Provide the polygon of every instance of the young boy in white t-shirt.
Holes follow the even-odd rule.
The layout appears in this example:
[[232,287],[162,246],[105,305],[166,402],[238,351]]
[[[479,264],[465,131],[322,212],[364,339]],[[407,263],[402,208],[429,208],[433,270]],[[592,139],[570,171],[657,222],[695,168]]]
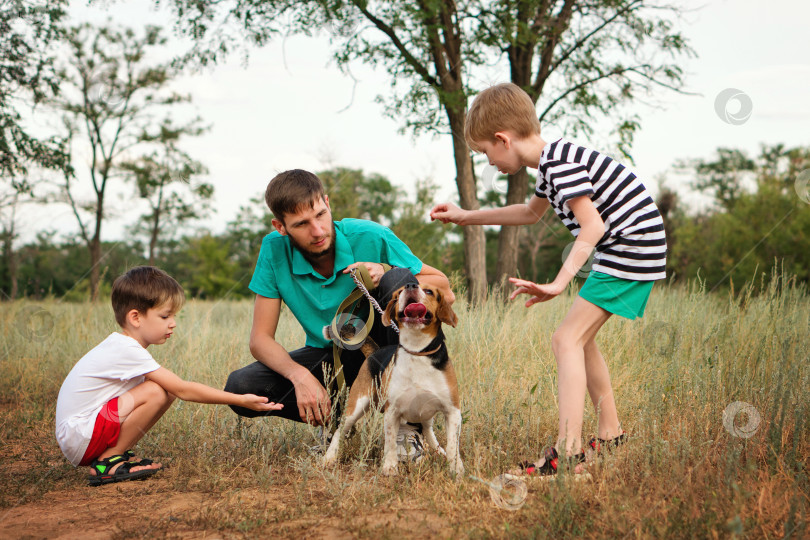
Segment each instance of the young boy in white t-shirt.
[[149,345],[166,343],[176,327],[175,316],[185,301],[183,288],[163,270],[149,266],[132,268],[114,282],[111,297],[114,313],[122,332],[113,333],[79,360],[67,376],[59,392],[56,410],[56,439],[65,457],[75,466],[91,466],[90,485],[98,485],[150,476],[162,468],[161,464],[135,457],[131,449],[168,409],[175,398],[202,403],[237,405],[259,411],[280,410],[282,405],[270,402],[264,397],[251,394],[233,394],[198,383],[183,380],[157,363],[146,349]]

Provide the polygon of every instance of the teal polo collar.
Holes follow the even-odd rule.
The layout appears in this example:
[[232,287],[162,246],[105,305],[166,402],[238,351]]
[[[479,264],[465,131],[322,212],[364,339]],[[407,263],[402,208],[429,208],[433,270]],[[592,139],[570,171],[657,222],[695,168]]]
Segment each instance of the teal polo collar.
[[311,264],[298,249],[293,246],[291,241],[289,245],[292,252],[292,265],[291,269],[293,274],[302,275],[312,275],[317,278],[331,283],[339,272],[341,272],[347,267],[355,262],[352,249],[347,239],[337,224],[334,229],[335,231],[335,263],[332,276],[326,278],[314,270]]

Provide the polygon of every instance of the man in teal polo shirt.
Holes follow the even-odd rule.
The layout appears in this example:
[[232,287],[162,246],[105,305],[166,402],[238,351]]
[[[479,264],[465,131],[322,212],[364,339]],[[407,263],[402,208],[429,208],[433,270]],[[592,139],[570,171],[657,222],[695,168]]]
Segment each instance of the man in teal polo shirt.
[[[262,395],[285,406],[279,411],[271,411],[267,414],[323,426],[328,419],[332,398],[327,390],[323,367],[324,363],[332,369],[332,343],[323,337],[322,328],[330,324],[340,303],[355,287],[349,271],[362,264],[367,268],[375,287],[372,294],[383,308],[395,290],[407,283],[416,281],[433,286],[452,302],[454,298],[446,276],[440,271],[421,262],[390,229],[371,221],[352,219],[333,221],[328,197],[319,178],[310,172],[296,169],[280,173],[267,185],[266,201],[274,216],[272,222],[276,230],[264,238],[254,273],[249,286],[256,296],[249,348],[256,362],[230,374],[225,389],[231,392]],[[306,332],[306,345],[289,353],[274,339],[283,300]],[[364,359],[360,350],[343,350],[341,357],[346,383],[351,386]],[[382,347],[398,343],[397,335],[389,328],[382,326],[378,316],[369,335]],[[421,450],[421,439],[406,425],[401,432],[400,442],[404,437],[417,447],[414,451],[417,455]],[[266,414],[232,406],[239,415],[252,417]],[[382,263],[395,267],[386,273]]]

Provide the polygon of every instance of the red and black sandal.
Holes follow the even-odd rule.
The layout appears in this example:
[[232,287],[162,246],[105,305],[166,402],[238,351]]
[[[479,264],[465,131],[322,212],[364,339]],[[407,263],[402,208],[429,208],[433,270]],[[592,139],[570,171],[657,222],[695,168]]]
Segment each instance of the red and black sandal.
[[[524,461],[518,464],[523,474],[527,476],[552,476],[557,474],[559,463],[559,456],[555,447],[549,447],[544,452],[544,463],[538,466],[535,462]],[[566,458],[572,471],[577,465],[586,461],[584,452]]]
[[626,443],[628,436],[627,432],[623,430],[621,434],[615,438],[609,439],[593,438],[589,441],[588,445],[597,455],[601,455],[605,451],[611,451],[621,445]]

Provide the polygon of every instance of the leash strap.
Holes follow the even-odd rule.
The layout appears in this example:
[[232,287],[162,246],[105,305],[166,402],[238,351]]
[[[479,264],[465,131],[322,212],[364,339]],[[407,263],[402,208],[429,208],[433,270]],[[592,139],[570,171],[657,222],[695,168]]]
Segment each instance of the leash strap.
[[[341,349],[355,350],[362,345],[374,324],[375,310],[382,314],[383,312],[379,305],[368,291],[375,288],[373,281],[365,265],[361,265],[351,270],[351,275],[357,286],[340,304],[331,323],[331,331],[333,338],[333,357],[335,376],[339,392],[346,386],[342,363],[340,359]],[[364,297],[368,298],[370,305],[369,313],[363,326],[355,332],[353,337],[346,339],[342,337],[340,330],[354,316],[352,306]],[[385,273],[393,267],[384,263],[380,263],[383,267]]]

